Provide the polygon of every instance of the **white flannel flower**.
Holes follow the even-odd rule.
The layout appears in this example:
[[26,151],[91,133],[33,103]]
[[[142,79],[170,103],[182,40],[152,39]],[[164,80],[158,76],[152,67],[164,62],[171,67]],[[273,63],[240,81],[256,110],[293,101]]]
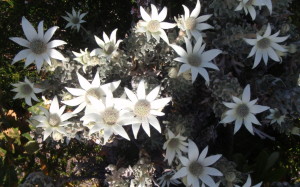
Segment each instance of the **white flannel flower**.
[[66,100],[61,102],[69,106],[79,106],[72,112],[74,113],[78,113],[84,109],[86,107],[85,112],[88,113],[91,105],[91,102],[89,98],[91,96],[96,98],[97,99],[103,99],[107,94],[111,94],[119,85],[120,81],[109,83],[102,85],[100,85],[100,81],[99,72],[97,71],[93,80],[91,84],[82,76],[77,72],[78,79],[80,84],[81,88],[71,88],[65,87],[68,91],[70,93],[74,96],[76,96],[76,97],[70,100]]
[[287,49],[277,43],[279,43],[285,41],[289,36],[280,37],[276,37],[279,35],[280,31],[272,35],[271,34],[271,28],[269,23],[263,36],[257,34],[257,38],[255,39],[248,39],[244,38],[245,41],[249,44],[253,46],[252,50],[248,56],[248,58],[253,56],[255,53],[255,59],[254,64],[252,68],[255,68],[260,62],[262,58],[263,58],[265,65],[267,65],[268,59],[269,56],[272,59],[277,62],[281,62],[280,61],[278,54],[274,51],[287,52]]
[[[251,181],[252,183],[251,178],[249,174],[246,182],[242,187],[260,187],[262,184],[262,182],[259,183],[255,185],[251,186]],[[233,185],[236,187],[241,187],[238,185]]]
[[89,98],[92,103],[92,105],[93,111],[85,115],[80,119],[84,121],[83,123],[86,124],[93,122],[93,127],[90,128],[89,135],[93,133],[98,132],[101,130],[105,131],[104,132],[104,143],[106,143],[112,134],[123,136],[126,140],[131,140],[123,127],[123,125],[131,124],[137,121],[132,117],[134,116],[129,113],[129,112],[118,107],[114,104],[114,97],[113,99],[111,94],[110,96],[105,97],[105,103],[104,103],[96,98],[91,96],[89,96]]
[[258,6],[260,7],[265,5],[265,0],[239,0],[240,2],[238,6],[236,7],[235,11],[239,11],[243,9],[244,9],[245,14],[248,15],[249,12],[253,21],[254,19],[255,21],[256,15],[256,11],[254,7],[254,6]]
[[280,111],[276,108],[274,109],[269,109],[271,114],[266,117],[266,118],[271,120],[271,124],[275,123],[276,121],[280,126],[283,121],[284,123],[285,118],[285,115],[281,115]]
[[205,15],[198,17],[199,16],[201,7],[200,2],[201,1],[197,0],[197,3],[195,8],[190,14],[190,10],[184,5],[182,5],[184,9],[184,15],[181,16],[182,18],[178,25],[180,29],[181,29],[187,33],[188,39],[191,39],[192,35],[197,41],[197,39],[202,37],[202,31],[205,30],[213,28],[214,27],[206,23],[201,23],[206,21],[213,15]]
[[199,151],[198,148],[195,143],[191,140],[189,140],[188,151],[188,158],[181,156],[179,158],[183,166],[182,168],[177,171],[171,179],[174,179],[183,177],[187,176],[187,185],[190,186],[194,187],[198,187],[200,186],[199,181],[199,179],[204,183],[209,186],[216,186],[216,184],[211,177],[212,176],[223,176],[223,174],[218,170],[209,166],[215,163],[222,155],[220,154],[207,157],[206,157],[208,150],[208,145],[199,155]]
[[183,155],[180,153],[183,152],[187,152],[188,150],[187,148],[188,144],[189,143],[185,142],[187,138],[179,134],[175,136],[173,132],[172,131],[168,129],[167,134],[168,132],[168,138],[166,142],[164,143],[163,148],[165,151],[166,149],[166,156],[165,160],[168,160],[168,164],[171,165],[174,159],[176,154],[179,156]]
[[244,89],[242,96],[242,100],[234,96],[232,96],[234,103],[223,102],[223,104],[227,107],[231,109],[224,113],[226,114],[225,118],[219,123],[230,123],[234,121],[235,121],[234,134],[241,128],[242,124],[244,124],[247,129],[250,133],[254,135],[252,123],[256,124],[257,125],[261,125],[260,123],[255,116],[255,114],[257,114],[269,109],[269,107],[260,105],[255,105],[258,99],[257,99],[250,101],[250,96],[251,98],[250,91],[250,85],[248,84]]
[[155,38],[157,42],[159,42],[161,37],[166,43],[169,43],[168,37],[166,33],[163,29],[168,29],[173,28],[177,25],[175,24],[170,23],[166,22],[162,22],[164,21],[167,15],[167,9],[165,6],[158,15],[158,9],[152,4],[151,5],[151,16],[145,11],[143,7],[140,7],[140,11],[143,21],[138,22],[139,26],[135,32],[139,32],[146,33],[147,39],[148,42],[151,38],[151,36]]
[[76,57],[72,60],[74,60],[78,62],[82,65],[83,72],[86,73],[86,68],[89,66],[95,66],[99,64],[100,63],[100,59],[98,57],[94,56],[92,57],[90,54],[90,53],[86,47],[85,50],[80,49],[80,53],[73,51],[72,52],[75,56]]
[[35,88],[33,83],[31,83],[26,76],[24,82],[21,82],[13,84],[12,85],[17,88],[12,89],[12,91],[17,92],[13,99],[25,98],[25,101],[27,105],[32,106],[31,98],[38,102],[40,100],[36,97],[35,93],[39,93],[45,90],[39,88]]
[[71,122],[65,120],[67,120],[74,116],[73,115],[72,113],[63,113],[67,105],[63,105],[60,109],[57,97],[55,96],[52,101],[50,107],[49,111],[42,107],[39,108],[44,112],[44,115],[42,115],[34,116],[33,119],[39,121],[39,124],[36,126],[44,129],[43,141],[44,140],[46,140],[50,135],[54,136],[56,132],[64,135],[66,135],[66,131],[64,127],[65,126],[69,124],[71,124]]
[[162,176],[157,179],[158,181],[158,185],[161,187],[165,187],[165,186],[169,187],[171,183],[172,184],[176,186],[181,183],[180,182],[178,179],[172,179],[170,178],[174,175],[175,171],[173,170],[168,171],[164,172]]
[[181,47],[174,44],[170,45],[180,57],[175,58],[174,60],[183,63],[180,68],[178,74],[179,75],[184,72],[191,70],[192,78],[192,82],[194,82],[199,74],[205,79],[207,85],[208,83],[209,85],[209,76],[207,70],[204,68],[209,68],[217,70],[219,70],[219,69],[216,65],[211,62],[215,57],[221,53],[222,53],[222,51],[218,49],[213,49],[206,51],[204,51],[206,44],[202,44],[202,38],[199,38],[194,46],[192,46],[191,42],[187,38],[183,38],[185,39],[186,47],[187,51],[186,51]]
[[115,29],[111,34],[109,39],[105,32],[103,32],[103,37],[104,41],[99,38],[96,36],[94,36],[95,38],[96,43],[100,46],[100,48],[94,49],[91,53],[90,55],[93,56],[103,56],[109,59],[115,55],[121,41],[123,40],[116,40],[116,34],[118,29]]
[[72,14],[71,14],[67,12],[65,13],[69,16],[62,16],[67,22],[68,20],[68,23],[65,28],[71,27],[71,29],[75,29],[76,27],[77,31],[78,32],[79,32],[81,24],[82,23],[87,22],[82,18],[88,13],[84,13],[80,14],[80,9],[77,13],[72,7]]
[[19,37],[10,37],[9,39],[22,46],[28,48],[21,51],[14,57],[12,64],[25,58],[26,58],[25,63],[25,67],[26,67],[35,61],[38,73],[41,69],[41,68],[45,60],[51,66],[51,62],[50,58],[61,60],[65,60],[64,56],[54,48],[58,46],[66,44],[66,42],[59,40],[53,40],[49,42],[51,38],[55,32],[58,28],[57,26],[51,27],[44,35],[43,21],[40,22],[38,26],[38,33],[34,28],[30,22],[24,17],[22,17],[22,27],[27,40]]
[[129,100],[120,98],[116,99],[116,103],[125,109],[130,111],[130,112],[138,122],[132,124],[132,128],[135,139],[136,138],[141,125],[150,138],[150,128],[149,124],[153,126],[157,131],[161,132],[160,124],[156,116],[162,116],[165,114],[161,110],[171,101],[171,97],[156,99],[160,90],[160,86],[155,87],[146,97],[145,88],[145,84],[143,80],[139,84],[137,90],[137,95],[127,88],[125,88],[125,92],[129,99]]

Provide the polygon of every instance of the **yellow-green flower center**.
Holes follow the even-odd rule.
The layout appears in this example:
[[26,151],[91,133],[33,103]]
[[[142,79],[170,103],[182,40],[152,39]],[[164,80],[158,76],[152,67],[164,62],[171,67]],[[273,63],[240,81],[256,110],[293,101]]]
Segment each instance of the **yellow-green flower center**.
[[115,47],[113,43],[111,42],[107,43],[106,43],[103,50],[104,50],[105,53],[109,55],[113,53],[115,49]]
[[56,114],[50,114],[48,121],[49,125],[52,127],[58,127],[61,122],[61,120],[58,114],[54,113]]
[[274,119],[279,119],[281,116],[280,112],[277,110],[276,110],[273,115],[274,117]]
[[37,39],[33,40],[30,44],[29,47],[32,51],[33,53],[38,54],[38,55],[43,53],[47,51],[47,44],[43,41],[39,39]]
[[236,109],[236,113],[239,117],[243,118],[247,116],[249,114],[250,110],[250,109],[246,104],[242,103],[243,104],[238,105]]
[[20,92],[25,95],[29,95],[33,92],[33,88],[28,84],[23,84],[20,88]]
[[188,167],[189,172],[196,177],[199,177],[203,172],[203,167],[199,162],[195,161],[193,161]]
[[146,100],[140,100],[135,104],[134,108],[133,113],[134,111],[134,114],[140,117],[143,117],[148,116],[149,112],[150,114],[151,107],[150,102]]
[[74,24],[78,24],[80,20],[78,17],[73,17],[71,20],[72,23]]
[[173,149],[174,149],[179,147],[180,141],[178,138],[173,138],[169,141],[168,146]]
[[91,103],[88,97],[90,96],[91,97],[95,97],[97,99],[101,99],[102,95],[99,89],[97,88],[93,88],[89,89],[86,93],[85,98],[86,103],[91,104]]
[[197,56],[199,55],[193,54],[189,54],[191,55],[188,55],[187,59],[189,64],[192,66],[197,67],[199,67],[202,63],[201,57]]
[[186,20],[185,21],[185,26],[186,30],[194,30],[196,28],[197,22],[195,18],[194,17],[190,17]]
[[148,22],[147,26],[147,30],[152,33],[158,32],[160,28],[160,22],[156,20],[152,20]]
[[263,38],[257,42],[257,44],[258,48],[262,49],[266,49],[270,47],[271,43],[270,39],[266,38]]
[[111,108],[109,108],[105,110],[102,115],[103,115],[103,119],[105,123],[109,125],[113,125],[116,124],[117,121],[119,117],[119,111],[115,110],[117,109]]

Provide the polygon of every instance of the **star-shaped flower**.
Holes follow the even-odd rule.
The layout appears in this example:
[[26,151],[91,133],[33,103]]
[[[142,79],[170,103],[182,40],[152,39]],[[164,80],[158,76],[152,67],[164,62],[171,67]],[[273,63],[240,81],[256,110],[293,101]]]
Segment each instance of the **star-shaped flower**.
[[68,23],[65,28],[71,27],[71,29],[75,29],[76,27],[77,31],[78,32],[79,32],[81,24],[82,23],[87,22],[82,18],[88,13],[84,13],[80,14],[80,9],[77,13],[72,7],[72,14],[71,14],[67,12],[65,13],[69,16],[62,16],[67,22],[68,20]]
[[102,99],[108,94],[112,94],[113,91],[119,86],[120,82],[120,81],[109,83],[102,85],[100,85],[100,81],[99,72],[97,71],[93,80],[91,84],[82,76],[77,72],[78,79],[80,84],[81,88],[70,88],[66,87],[67,90],[74,96],[76,96],[76,98],[70,100],[62,101],[62,103],[63,103],[70,106],[79,106],[72,112],[74,113],[78,113],[84,109],[85,108],[86,108],[84,112],[89,113],[89,108],[91,104],[89,97],[94,97],[97,99]]
[[125,110],[122,110],[121,108],[114,104],[114,97],[113,99],[111,95],[105,98],[105,103],[99,100],[94,97],[89,97],[89,98],[92,103],[92,105],[93,111],[85,115],[80,119],[84,121],[84,124],[89,124],[87,123],[93,122],[94,126],[90,128],[89,134],[90,134],[101,131],[102,129],[104,132],[104,143],[106,143],[110,137],[110,136],[114,134],[119,135],[123,137],[128,140],[130,140],[130,139],[128,135],[123,127],[123,125],[127,125],[136,122],[136,120],[134,119],[132,114]]
[[202,45],[202,38],[199,38],[194,46],[192,46],[191,42],[187,38],[183,38],[185,39],[186,47],[187,51],[186,51],[181,47],[174,44],[170,45],[180,57],[175,58],[174,60],[183,63],[180,68],[178,74],[179,75],[184,72],[191,70],[192,76],[192,82],[194,82],[199,74],[205,79],[207,85],[208,83],[209,85],[209,76],[207,70],[204,68],[209,68],[217,70],[219,70],[219,69],[216,65],[211,62],[215,57],[221,53],[222,53],[222,51],[217,49],[212,49],[204,52],[205,44]]
[[184,9],[184,15],[182,15],[180,20],[179,21],[178,27],[184,31],[185,30],[189,40],[193,36],[195,39],[196,40],[202,36],[201,32],[204,30],[210,29],[214,27],[204,22],[206,21],[213,15],[205,15],[198,17],[199,16],[201,7],[200,2],[201,1],[197,0],[197,3],[195,8],[190,14],[190,10],[184,5],[182,5]]
[[274,109],[269,109],[271,114],[266,117],[266,118],[271,120],[271,124],[275,123],[276,121],[280,126],[283,121],[284,123],[285,118],[285,115],[282,115],[278,109],[276,108]]
[[69,119],[74,116],[73,115],[72,113],[63,113],[66,107],[64,104],[60,109],[57,97],[56,95],[52,100],[49,111],[42,107],[39,108],[44,112],[44,115],[42,115],[34,116],[33,119],[39,121],[40,123],[36,126],[44,129],[44,135],[43,139],[46,140],[53,132],[53,134],[57,132],[66,135],[66,132],[64,126],[65,126],[72,123],[68,121],[65,121]]
[[160,39],[161,38],[167,43],[169,43],[168,37],[164,30],[162,29],[168,29],[173,28],[177,25],[175,24],[170,23],[166,22],[163,22],[165,19],[167,15],[167,9],[165,6],[158,15],[158,9],[152,4],[151,5],[151,16],[145,11],[143,7],[140,7],[140,12],[143,19],[143,21],[138,22],[139,26],[135,32],[139,32],[146,33],[147,39],[148,42],[151,38],[151,36],[155,38],[158,43]]
[[267,64],[268,60],[268,56],[269,57],[275,61],[280,62],[280,57],[276,54],[275,50],[282,52],[286,52],[288,50],[286,49],[277,43],[279,43],[285,41],[289,36],[282,37],[278,37],[280,31],[272,35],[271,34],[271,28],[269,23],[263,36],[257,34],[257,38],[255,39],[244,39],[247,43],[253,46],[252,50],[248,56],[248,58],[253,56],[255,53],[255,59],[254,64],[252,68],[255,68],[260,62],[263,57],[263,59],[266,66]]
[[94,36],[97,44],[101,47],[96,49],[95,49],[92,51],[90,55],[93,56],[103,56],[109,59],[115,54],[119,46],[120,42],[122,42],[122,40],[118,40],[117,42],[116,37],[117,29],[115,29],[111,34],[109,39],[105,32],[103,32],[103,37],[104,41],[99,38],[96,36]]
[[215,163],[222,155],[220,155],[220,154],[207,157],[206,157],[208,150],[208,145],[199,155],[199,151],[198,148],[195,143],[191,140],[189,140],[188,149],[188,158],[181,156],[179,158],[183,166],[182,168],[177,171],[171,179],[174,179],[183,177],[187,176],[187,185],[190,186],[194,187],[198,187],[200,186],[199,179],[204,183],[209,186],[216,186],[216,184],[210,176],[223,176],[223,174],[218,170],[209,166]]
[[151,91],[147,96],[145,90],[145,84],[143,80],[139,84],[137,90],[137,95],[127,88],[125,88],[125,92],[129,99],[129,100],[120,98],[116,100],[116,104],[121,105],[121,107],[129,111],[134,117],[138,122],[132,124],[132,128],[135,139],[136,138],[141,125],[150,138],[150,128],[149,124],[153,126],[157,131],[161,132],[160,124],[156,117],[157,116],[162,116],[165,114],[161,110],[171,101],[171,97],[156,99],[160,90],[160,86],[158,86]]
[[250,85],[247,85],[244,90],[242,95],[242,99],[240,99],[234,96],[232,96],[234,103],[223,102],[223,104],[227,107],[231,109],[226,112],[225,113],[225,118],[219,123],[230,123],[234,121],[235,121],[234,134],[240,129],[242,124],[244,124],[247,129],[250,133],[254,135],[252,123],[259,125],[261,125],[260,123],[255,116],[255,114],[257,114],[269,109],[267,106],[255,105],[258,99],[257,99],[250,101],[250,96],[251,98],[250,91]]
[[239,0],[240,2],[238,6],[239,7],[236,7],[235,11],[239,11],[243,9],[244,9],[246,15],[248,15],[249,12],[253,21],[254,19],[255,21],[256,15],[256,11],[254,7],[254,6],[258,6],[260,7],[265,5],[265,4],[264,0]]
[[25,63],[25,67],[29,66],[31,63],[35,62],[38,72],[40,71],[42,66],[45,60],[51,66],[51,62],[50,58],[61,60],[65,60],[64,56],[54,48],[67,43],[61,40],[54,40],[49,42],[51,38],[55,32],[58,28],[57,26],[51,27],[44,35],[43,21],[40,22],[38,26],[38,33],[34,28],[30,22],[24,17],[22,17],[22,27],[27,40],[19,37],[14,37],[8,38],[11,40],[20,45],[28,48],[21,51],[14,57],[12,64],[16,62],[26,58]]
[[27,105],[32,106],[31,98],[38,102],[40,100],[36,97],[35,93],[39,93],[45,90],[39,88],[35,88],[33,83],[31,83],[26,76],[24,82],[20,82],[12,85],[17,88],[12,89],[12,91],[17,92],[17,93],[13,99],[24,98]]
[[168,160],[168,164],[171,165],[173,160],[174,160],[176,154],[180,156],[183,155],[180,153],[185,152],[187,152],[188,148],[187,150],[188,143],[186,142],[185,142],[187,138],[178,134],[177,133],[176,137],[172,131],[168,129],[167,134],[168,134],[168,138],[166,142],[164,143],[163,148],[164,149],[166,149],[166,156],[165,160]]

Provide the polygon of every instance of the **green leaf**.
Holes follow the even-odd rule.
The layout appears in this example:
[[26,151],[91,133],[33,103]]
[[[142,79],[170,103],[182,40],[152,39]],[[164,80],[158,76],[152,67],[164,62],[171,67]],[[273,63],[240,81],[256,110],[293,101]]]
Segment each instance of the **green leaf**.
[[21,135],[30,141],[32,141],[33,140],[29,133],[25,133],[23,134]]
[[4,160],[7,152],[6,150],[0,147],[0,158],[1,156],[3,161]]
[[31,141],[27,142],[24,146],[25,151],[29,154],[33,154],[37,151],[39,150],[39,144],[35,141]]
[[274,152],[268,157],[266,165],[264,169],[264,172],[266,172],[276,163],[279,158],[279,152]]

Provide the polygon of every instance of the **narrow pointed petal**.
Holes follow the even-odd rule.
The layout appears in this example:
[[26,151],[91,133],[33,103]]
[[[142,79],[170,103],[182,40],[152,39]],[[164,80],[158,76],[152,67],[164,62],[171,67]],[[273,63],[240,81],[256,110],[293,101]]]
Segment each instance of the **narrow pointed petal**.
[[145,84],[143,79],[141,82],[140,80],[140,82],[137,89],[137,96],[139,100],[141,99],[145,99],[146,98],[145,89]]
[[28,40],[31,41],[37,37],[37,33],[36,31],[30,22],[23,16],[22,19],[22,27],[25,35]]
[[[198,38],[193,50],[193,53],[197,53],[200,51],[202,44],[203,40],[201,36],[200,38]],[[200,52],[201,54],[202,52],[203,51]]]
[[202,60],[206,62],[208,62],[215,58],[217,56],[222,53],[222,51],[217,49],[213,49],[203,52],[201,56],[202,56]]
[[250,100],[250,95],[251,97],[250,92],[250,85],[249,84],[244,88],[242,96],[242,101],[248,103]]
[[62,101],[62,103],[63,103],[69,106],[76,106],[84,102],[85,100],[84,96],[80,96],[82,97],[77,97],[73,99],[69,100]]
[[271,48],[268,48],[267,51],[268,57],[269,55],[271,59],[277,62],[281,61],[280,60],[278,56],[275,51]]
[[197,146],[193,141],[189,139],[188,144],[188,158],[190,161],[194,161],[198,159],[199,153],[198,147]]
[[238,118],[235,122],[234,130],[234,134],[241,128],[243,120]]
[[213,164],[223,156],[220,154],[217,155],[213,155],[208,157],[203,160],[202,164],[205,166],[209,166]]
[[113,128],[116,133],[124,138],[128,140],[130,140],[130,139],[127,133],[122,126],[118,125],[114,125]]
[[210,167],[204,167],[204,171],[203,172],[209,175],[214,176],[223,176],[223,174],[218,170],[214,168]]
[[151,18],[148,14],[141,5],[140,7],[140,12],[142,19],[146,21],[147,22],[151,21]]
[[158,21],[161,22],[164,20],[165,20],[165,19],[167,15],[167,7],[164,7],[161,11],[158,16]]
[[171,97],[167,97],[169,98],[164,98],[158,99],[152,102],[151,103],[151,109],[160,109],[164,107],[171,101]]
[[254,135],[253,128],[252,124],[250,120],[246,120],[245,118],[244,122],[246,129],[253,135]]
[[156,97],[157,97],[160,90],[160,86],[155,87],[147,96],[146,99],[150,102],[154,101]]
[[51,39],[55,32],[58,28],[57,26],[54,26],[52,27],[46,31],[45,35],[44,36],[44,40],[46,43],[49,42],[50,38]]
[[180,70],[179,68],[178,76],[187,71],[191,69],[190,65],[186,64],[182,64],[184,65],[181,65]]
[[235,120],[237,119],[233,116],[231,115],[229,115],[225,117],[220,123],[230,123],[234,121]]
[[149,115],[148,118],[149,123],[159,132],[161,133],[161,127],[159,122],[156,117],[152,116],[154,115]]
[[161,28],[164,29],[170,29],[175,27],[176,25],[176,24],[165,22],[161,22],[160,25]]
[[201,8],[200,2],[201,1],[197,0],[197,2],[196,6],[193,11],[192,11],[190,16],[192,17],[196,17],[195,18],[199,16]]
[[91,88],[91,84],[81,75],[77,72],[78,79],[81,87],[85,90],[87,91],[88,90]]
[[130,90],[128,88],[124,88],[125,90],[125,92],[128,97],[132,102],[136,103],[138,100],[137,96]]
[[65,87],[69,93],[70,93],[74,96],[80,96],[85,95],[86,91],[82,89],[75,88],[71,88]]
[[181,47],[173,44],[169,45],[172,47],[179,56],[183,57],[187,56],[187,54],[185,50]]
[[260,62],[262,58],[262,54],[261,50],[257,50],[255,57],[254,65],[253,65],[252,69],[254,69]]
[[31,50],[29,49],[26,49],[22,50],[14,57],[13,62],[14,63],[21,60],[26,58],[31,52]]
[[190,17],[190,10],[184,5],[182,5],[184,9],[184,18],[187,19]]
[[253,46],[257,43],[257,39],[248,39],[244,38],[244,41],[249,44]]
[[249,6],[248,8],[250,15],[253,21],[254,19],[255,21],[256,16],[256,12],[253,6]]
[[266,30],[263,36],[263,37],[267,37],[271,35],[271,27],[269,23],[268,24]]
[[156,5],[155,7],[152,3],[151,6],[151,19],[154,20],[158,20],[159,19],[158,15],[158,11],[156,7]]
[[46,128],[44,132],[43,138],[44,142],[51,134],[53,132],[51,128]]
[[250,108],[250,112],[254,114],[256,114],[260,113],[269,109],[271,107],[259,105],[254,105]]
[[187,176],[188,170],[187,172],[187,167],[183,167],[175,173],[171,178],[172,179],[183,178],[181,177]]
[[49,108],[50,113],[57,113],[59,110],[59,106],[57,96],[55,96],[52,101],[51,103],[50,110]]
[[188,55],[189,54],[193,53],[192,52],[192,45],[190,41],[190,40],[185,37],[184,38],[185,42]]
[[59,52],[55,49],[50,49],[48,53],[50,57],[51,57],[55,59],[57,59],[63,61],[65,60],[65,57]]
[[199,22],[203,22],[208,20],[212,15],[213,14],[208,14],[210,15],[205,15],[201,16],[196,19],[198,23]]
[[18,44],[24,47],[28,47],[29,49],[30,42],[22,38],[18,37],[10,37],[9,39]]
[[65,41],[59,40],[53,40],[47,44],[47,47],[50,48],[55,48],[55,47],[67,44]]
[[150,131],[150,127],[148,122],[149,121],[145,120],[142,122],[142,126],[144,130],[149,137],[151,137]]
[[201,181],[205,183],[207,185],[211,187],[212,186],[216,186],[216,185],[212,178],[208,175],[200,175],[199,177]]
[[213,26],[210,25],[206,23],[199,23],[201,24],[197,24],[196,29],[201,31],[209,29],[213,29]]

